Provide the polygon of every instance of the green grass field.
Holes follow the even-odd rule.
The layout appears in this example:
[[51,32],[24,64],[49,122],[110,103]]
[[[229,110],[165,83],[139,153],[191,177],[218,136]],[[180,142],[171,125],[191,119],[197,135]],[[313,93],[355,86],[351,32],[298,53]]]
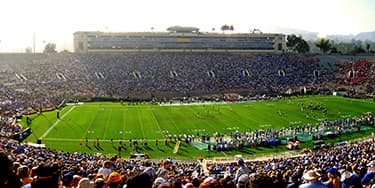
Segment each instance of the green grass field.
[[[247,155],[264,155],[285,150],[283,146],[275,148],[247,148],[242,151],[220,152],[210,152],[197,149],[189,145],[182,143],[177,154],[173,154],[174,144],[164,145],[165,134],[183,134],[194,135],[218,132],[228,134],[237,130],[241,132],[258,129],[279,128],[318,122],[325,118],[321,110],[312,110],[305,107],[301,112],[301,104],[318,104],[327,109],[326,117],[330,120],[356,116],[360,116],[362,112],[375,112],[375,106],[373,101],[330,96],[311,96],[309,97],[283,99],[271,101],[238,103],[216,104],[172,105],[163,105],[141,104],[136,105],[107,102],[103,103],[87,103],[80,105],[68,105],[60,111],[60,121],[56,116],[56,111],[42,113],[29,116],[33,120],[30,126],[33,132],[25,141],[36,142],[39,138],[47,147],[65,151],[77,152],[98,153],[113,155],[117,154],[120,139],[127,145],[122,149],[120,156],[127,158],[133,150],[129,145],[129,139],[148,139],[148,146],[140,146],[137,152],[146,153],[152,158],[172,157],[179,159],[195,159],[199,156],[222,157],[238,154]],[[369,134],[369,133],[351,134],[347,139],[351,139]],[[100,147],[94,147],[95,139],[99,139]],[[84,144],[88,138],[88,147]],[[156,139],[160,143],[156,146]]]

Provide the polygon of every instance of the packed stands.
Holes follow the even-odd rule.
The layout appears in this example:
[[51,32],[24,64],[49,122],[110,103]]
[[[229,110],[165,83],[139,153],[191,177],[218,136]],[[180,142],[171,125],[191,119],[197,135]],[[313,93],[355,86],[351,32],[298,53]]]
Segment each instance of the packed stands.
[[[54,108],[64,99],[74,99],[100,97],[131,99],[138,97],[146,99],[183,95],[202,94],[219,94],[229,92],[260,93],[283,93],[289,90],[299,92],[301,87],[319,88],[323,84],[335,77],[335,72],[321,67],[317,58],[312,55],[284,54],[139,54],[0,54],[0,78],[2,86],[0,90],[1,135],[6,137],[22,131],[22,127],[14,123],[13,115],[27,111]],[[340,184],[341,187],[357,187],[373,184],[375,171],[374,139],[350,143],[340,146],[329,146],[324,150],[310,151],[296,156],[258,160],[246,160],[240,159],[231,162],[205,163],[203,159],[199,161],[183,162],[166,159],[162,161],[126,160],[115,156],[110,158],[97,154],[82,154],[59,151],[37,146],[32,146],[7,138],[1,137],[0,142],[0,187],[125,187],[185,187],[287,187],[289,183],[297,187],[301,184],[319,184],[323,187]],[[365,77],[369,75],[366,62],[360,62],[349,66],[343,70],[355,69],[357,76]],[[363,83],[360,79],[349,81]],[[237,135],[249,139],[249,135]],[[271,130],[268,134],[274,134]]]
[[342,84],[351,85],[359,85],[367,83],[373,83],[375,78],[375,71],[374,73],[375,67],[375,62],[371,62],[358,60],[357,61],[349,62],[346,63],[343,68],[339,69],[338,73],[339,73],[338,83]]
[[[324,150],[308,151],[304,154],[266,159],[245,160],[241,158],[237,160],[224,162],[205,162],[204,159],[190,162],[176,161],[169,158],[161,161],[125,160],[116,156],[110,158],[97,154],[88,154],[68,153],[60,151],[56,151],[42,147],[37,147],[19,143],[8,139],[0,139],[0,166],[9,166],[9,168],[0,168],[0,186],[5,187],[10,184],[14,187],[29,186],[31,181],[34,188],[39,184],[49,187],[81,187],[80,182],[86,180],[91,187],[110,187],[114,184],[118,187],[126,186],[158,187],[161,183],[167,187],[186,187],[192,183],[194,187],[240,187],[255,187],[266,184],[271,187],[281,188],[293,183],[298,184],[317,182],[325,185],[320,187],[327,187],[334,182],[343,187],[348,184],[360,187],[364,185],[371,185],[375,169],[374,140],[349,143],[342,146],[330,146]],[[307,175],[312,171],[316,173],[313,179]],[[20,173],[22,168],[26,168],[29,173]],[[338,180],[331,182],[330,173]]]
[[133,54],[12,54],[4,54],[0,55],[2,81],[1,96],[1,101],[5,101],[0,106],[14,111],[20,108],[42,109],[55,106],[63,99],[75,99],[95,97],[102,97],[122,99],[150,99],[154,97],[161,99],[165,97],[211,94],[238,93],[245,95],[252,94],[271,94],[284,93],[289,90],[293,92],[299,92],[301,87],[318,88],[324,82],[332,79],[333,72],[320,68],[317,58],[312,55],[284,54],[209,54],[205,53],[199,54],[180,54],[168,53],[164,54],[150,53],[135,53]]

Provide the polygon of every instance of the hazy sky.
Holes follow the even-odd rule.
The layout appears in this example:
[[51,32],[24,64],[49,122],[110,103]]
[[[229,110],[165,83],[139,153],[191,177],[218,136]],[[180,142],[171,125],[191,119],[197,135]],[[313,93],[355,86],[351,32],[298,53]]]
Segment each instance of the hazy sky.
[[26,47],[33,47],[33,32],[36,37],[36,50],[41,52],[47,42],[56,43],[58,50],[65,49],[72,50],[73,32],[78,31],[150,31],[151,26],[156,31],[165,31],[167,27],[177,25],[198,27],[202,31],[209,31],[213,28],[220,32],[220,26],[226,24],[234,26],[235,32],[248,32],[253,28],[258,28],[265,32],[275,32],[276,27],[292,28],[315,32],[322,36],[329,34],[356,34],[360,32],[375,31],[375,0],[0,0],[0,52],[24,52]]

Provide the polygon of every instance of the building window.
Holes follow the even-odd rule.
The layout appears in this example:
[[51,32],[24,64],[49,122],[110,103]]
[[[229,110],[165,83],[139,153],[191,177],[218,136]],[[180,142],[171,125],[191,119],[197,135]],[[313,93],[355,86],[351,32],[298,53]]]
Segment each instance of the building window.
[[83,42],[79,42],[79,46],[78,44],[79,47],[77,47],[81,50],[83,50]]
[[278,51],[281,51],[282,49],[282,43],[278,43]]

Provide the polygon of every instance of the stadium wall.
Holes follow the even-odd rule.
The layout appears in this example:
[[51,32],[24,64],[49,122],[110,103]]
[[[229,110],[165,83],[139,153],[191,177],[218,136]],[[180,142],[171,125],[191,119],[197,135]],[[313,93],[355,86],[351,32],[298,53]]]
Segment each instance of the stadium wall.
[[127,32],[119,33],[89,32],[79,31],[74,33],[74,51],[78,53],[103,52],[234,52],[238,53],[255,52],[265,52],[280,53],[286,51],[286,37],[282,34],[246,33],[229,34],[209,33],[194,33],[180,34],[164,32],[152,33],[154,32]]

